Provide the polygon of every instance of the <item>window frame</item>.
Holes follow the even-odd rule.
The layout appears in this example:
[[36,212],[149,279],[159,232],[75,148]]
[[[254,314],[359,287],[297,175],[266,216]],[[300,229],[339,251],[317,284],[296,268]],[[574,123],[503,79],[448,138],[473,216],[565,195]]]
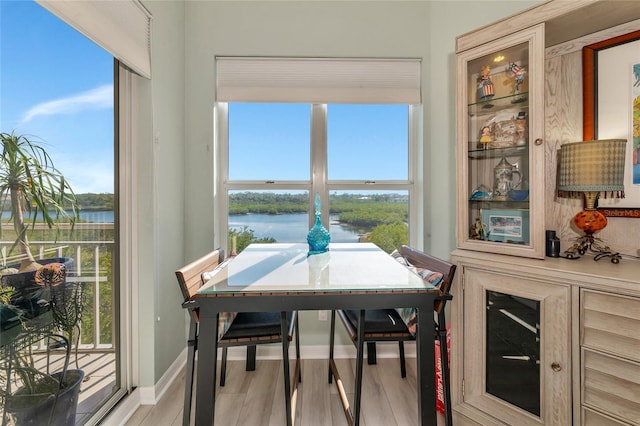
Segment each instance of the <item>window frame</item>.
[[314,193],[319,192],[322,203],[323,225],[329,230],[329,192],[334,191],[387,191],[398,190],[407,191],[409,198],[409,244],[415,246],[421,242],[422,222],[419,218],[422,211],[423,200],[422,157],[422,105],[408,105],[408,175],[406,180],[382,180],[378,181],[356,180],[328,180],[327,142],[327,104],[311,104],[310,167],[310,180],[269,181],[247,180],[228,180],[229,170],[228,158],[229,148],[228,102],[216,102],[214,106],[214,171],[214,214],[215,221],[214,230],[214,242],[216,246],[228,247],[228,191],[271,191],[276,190],[309,191],[309,227],[314,223]]

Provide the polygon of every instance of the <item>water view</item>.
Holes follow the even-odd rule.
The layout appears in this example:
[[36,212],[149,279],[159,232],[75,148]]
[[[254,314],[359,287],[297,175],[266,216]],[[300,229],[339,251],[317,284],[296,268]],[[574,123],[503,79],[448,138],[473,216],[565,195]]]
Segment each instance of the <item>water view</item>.
[[[292,214],[281,214],[277,215],[261,214],[229,215],[229,227],[239,231],[246,227],[254,231],[254,235],[258,238],[272,237],[278,242],[304,242],[310,227],[308,223],[308,215],[304,213],[296,213]],[[357,242],[359,237],[358,233],[353,228],[337,223],[337,216],[332,216],[330,226],[331,242]],[[114,223],[114,211],[80,211],[80,221],[95,223]],[[11,212],[4,211],[1,216],[3,221],[9,219]]]
[[[254,231],[255,237],[259,239],[269,237],[273,238],[278,242],[305,242],[307,234],[310,228],[308,220],[309,216],[305,213],[295,213],[293,214],[282,214],[278,215],[260,214],[233,215],[229,216],[229,227],[239,231],[246,227]],[[350,227],[337,223],[337,216],[331,216],[330,233],[332,242],[357,242],[359,237],[356,231]]]
[[[81,221],[87,222],[98,223],[114,223],[114,211],[91,211],[80,211],[79,215]],[[11,212],[9,211],[3,211],[1,217],[3,221],[10,219]]]

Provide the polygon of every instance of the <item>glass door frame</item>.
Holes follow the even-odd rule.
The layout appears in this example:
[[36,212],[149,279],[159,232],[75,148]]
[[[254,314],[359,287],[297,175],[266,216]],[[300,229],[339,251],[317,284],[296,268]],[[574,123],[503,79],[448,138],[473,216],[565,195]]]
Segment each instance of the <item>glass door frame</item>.
[[[545,177],[543,137],[544,133],[544,24],[540,24],[486,44],[462,52],[457,55],[457,132],[458,136],[457,149],[457,244],[458,248],[544,259]],[[528,214],[530,241],[525,245],[474,239],[470,237],[470,197],[474,188],[470,188],[469,179],[469,141],[473,139],[469,132],[469,91],[477,89],[469,86],[468,63],[484,56],[488,58],[495,55],[499,52],[522,43],[528,43],[529,56],[527,73],[529,110],[528,125],[529,175],[527,179],[530,186]]]
[[[531,275],[514,276],[513,271],[499,271],[480,268],[471,268],[464,266],[463,270],[464,288],[464,320],[462,333],[465,335],[464,348],[460,348],[463,354],[463,372],[464,402],[508,424],[528,425],[557,424],[559,416],[570,423],[571,415],[571,359],[570,328],[571,320],[570,298],[571,288],[564,284],[529,278]],[[486,308],[488,291],[503,293],[539,302],[540,320],[540,417],[536,416],[491,394],[486,391],[486,369],[487,321]],[[563,407],[569,407],[569,412],[563,412]]]

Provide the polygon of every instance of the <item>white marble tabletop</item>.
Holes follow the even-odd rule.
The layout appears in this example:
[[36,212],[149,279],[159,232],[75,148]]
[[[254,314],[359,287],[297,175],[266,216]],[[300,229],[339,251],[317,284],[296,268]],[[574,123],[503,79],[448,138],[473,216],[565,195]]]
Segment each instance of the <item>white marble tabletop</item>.
[[230,261],[208,274],[209,279],[198,292],[198,296],[211,296],[226,293],[244,293],[281,291],[292,292],[321,291],[325,292],[342,291],[399,291],[434,290],[434,288],[372,243],[330,243],[329,252],[307,256],[308,244],[280,244],[252,244]]

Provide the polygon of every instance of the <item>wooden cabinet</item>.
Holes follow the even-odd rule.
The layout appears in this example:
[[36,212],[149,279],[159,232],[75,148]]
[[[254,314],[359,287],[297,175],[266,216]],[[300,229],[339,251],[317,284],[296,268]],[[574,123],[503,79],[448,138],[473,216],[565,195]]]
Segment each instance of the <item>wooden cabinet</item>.
[[577,260],[555,259],[539,260],[460,250],[456,250],[452,255],[453,262],[458,265],[453,291],[452,316],[452,394],[455,425],[631,425],[640,423],[640,284],[640,260],[624,259],[618,266],[607,262],[599,263],[587,258]]
[[463,407],[457,407],[464,412],[489,413],[493,421],[483,420],[482,424],[536,425],[543,424],[571,424],[570,286],[559,280],[516,270],[507,264],[484,263],[461,258],[453,258],[458,265],[457,274],[460,278],[456,285],[464,289],[455,295],[463,322],[455,328],[464,337],[463,348],[451,350],[462,355],[454,360],[464,365],[457,379],[464,388]]
[[[640,425],[640,264],[635,219],[618,228],[611,223],[614,238],[606,239],[613,246],[626,240],[625,256],[619,265],[594,261],[590,256],[575,261],[544,257],[545,229],[560,230],[563,247],[575,236],[568,223],[581,206],[556,199],[556,152],[561,144],[581,140],[582,119],[581,46],[640,29],[640,8],[637,1],[590,0],[560,1],[553,0],[456,38],[457,108],[457,248],[451,258],[459,267],[453,288],[451,369],[454,425]],[[517,83],[517,73],[524,68],[524,77]]]
[[[552,0],[497,22],[459,36],[456,40],[457,116],[457,248],[543,259],[544,230],[556,230],[565,249],[577,234],[569,225],[571,219],[582,206],[580,202],[556,198],[556,152],[563,143],[582,140],[582,74],[581,47],[638,30],[640,26],[640,9],[636,0]],[[624,254],[637,256],[638,227],[631,227],[614,218],[603,232],[603,238]],[[519,174],[512,176],[513,182],[524,181],[516,190],[529,190],[528,200],[525,193],[516,193],[505,200],[499,190],[497,200],[494,168],[499,165],[504,155],[507,163],[517,167]],[[511,104],[510,96],[516,99],[514,80],[507,71],[510,61],[525,69],[525,76],[519,90],[528,92],[526,102]],[[482,81],[481,71],[486,64],[490,67],[495,93],[492,99],[479,98],[478,87]],[[508,146],[516,125],[509,121],[515,112],[516,121],[521,112],[526,120],[526,139],[516,138],[515,147]],[[499,129],[494,129],[496,143],[480,144],[484,123],[493,124],[500,122]],[[503,55],[503,63],[493,61]]]
[[544,88],[544,28],[541,24],[460,53],[457,57],[458,89],[458,181],[457,185],[458,215],[458,247],[476,250],[540,258],[544,257],[544,150],[543,144],[544,124],[543,104]]

